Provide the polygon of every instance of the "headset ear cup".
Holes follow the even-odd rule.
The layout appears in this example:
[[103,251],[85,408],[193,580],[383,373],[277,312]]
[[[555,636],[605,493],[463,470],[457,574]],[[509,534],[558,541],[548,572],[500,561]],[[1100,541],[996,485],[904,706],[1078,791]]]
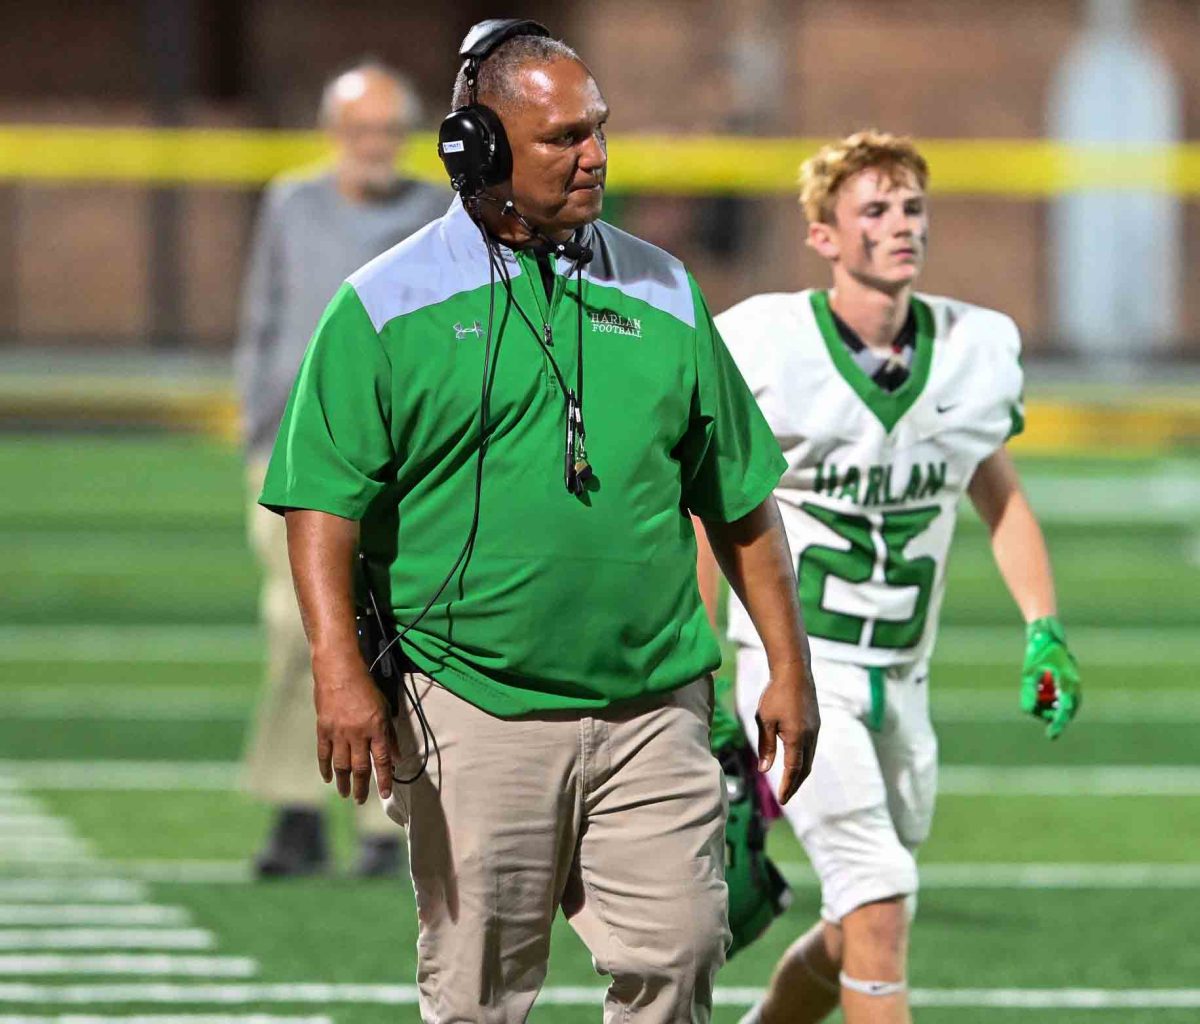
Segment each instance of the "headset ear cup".
[[481,104],[476,104],[473,108],[488,127],[492,142],[490,157],[486,170],[481,176],[487,186],[500,184],[507,181],[511,178],[513,166],[513,156],[504,126],[497,113],[489,107]]
[[452,187],[466,198],[476,196],[484,188],[507,181],[512,172],[512,152],[502,123],[496,113],[487,106],[475,104],[451,112],[443,121],[439,130],[438,152],[450,178]]

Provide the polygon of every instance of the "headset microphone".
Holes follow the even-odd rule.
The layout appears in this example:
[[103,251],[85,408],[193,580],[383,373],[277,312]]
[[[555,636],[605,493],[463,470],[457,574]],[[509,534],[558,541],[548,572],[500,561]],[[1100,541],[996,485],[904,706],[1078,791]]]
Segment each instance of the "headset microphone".
[[512,200],[501,200],[486,194],[474,197],[474,202],[485,201],[501,207],[501,214],[515,218],[525,230],[557,255],[562,256],[581,266],[587,265],[593,258],[593,249],[585,243],[572,238],[562,241],[556,241],[545,234],[518,211]]

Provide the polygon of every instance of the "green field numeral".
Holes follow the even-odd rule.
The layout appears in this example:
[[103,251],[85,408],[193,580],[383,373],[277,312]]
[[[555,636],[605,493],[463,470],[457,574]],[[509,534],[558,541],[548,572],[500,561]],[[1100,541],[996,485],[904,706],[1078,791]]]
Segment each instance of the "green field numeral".
[[[848,549],[812,544],[802,551],[797,569],[800,596],[808,632],[815,637],[850,644],[860,643],[866,618],[829,610],[822,605],[826,582],[830,575],[852,584],[865,583],[871,579],[877,558],[872,524],[867,517],[837,512],[819,505],[805,503],[801,509],[846,540]],[[912,616],[902,621],[876,620],[870,646],[887,649],[907,649],[918,643],[924,631],[936,570],[936,561],[930,556],[907,559],[903,551],[913,539],[928,528],[942,511],[937,505],[884,514],[879,532],[885,549],[884,578],[889,585],[900,587],[916,586],[917,593]]]

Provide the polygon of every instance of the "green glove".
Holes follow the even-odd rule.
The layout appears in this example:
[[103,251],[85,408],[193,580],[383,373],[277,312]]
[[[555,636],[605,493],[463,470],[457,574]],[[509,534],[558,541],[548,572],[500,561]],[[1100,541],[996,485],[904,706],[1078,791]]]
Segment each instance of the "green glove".
[[1055,739],[1062,733],[1081,707],[1082,697],[1077,662],[1067,647],[1062,625],[1055,616],[1048,616],[1029,623],[1026,630],[1026,647],[1021,680],[1021,704],[1022,710],[1048,722],[1046,733],[1048,738]]

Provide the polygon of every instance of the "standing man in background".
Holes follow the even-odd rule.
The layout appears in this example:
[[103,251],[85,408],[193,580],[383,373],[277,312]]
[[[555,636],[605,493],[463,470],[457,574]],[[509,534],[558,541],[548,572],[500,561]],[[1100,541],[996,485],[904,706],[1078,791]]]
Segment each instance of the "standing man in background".
[[[269,185],[261,210],[250,255],[235,362],[246,446],[251,541],[264,571],[260,609],[267,627],[268,665],[265,691],[247,750],[244,781],[249,792],[279,809],[271,835],[255,866],[260,878],[308,874],[326,869],[329,857],[323,815],[324,791],[311,754],[315,729],[310,658],[291,581],[283,520],[253,503],[261,488],[269,455],[297,369],[324,308],[349,273],[445,212],[450,196],[444,189],[399,178],[395,167],[408,131],[417,119],[417,99],[401,74],[372,61],[343,72],[325,87],[319,121],[334,143],[334,166],[312,175],[283,177]],[[357,812],[362,845],[356,873],[365,876],[391,875],[401,868],[403,848],[395,828],[373,801]]]

